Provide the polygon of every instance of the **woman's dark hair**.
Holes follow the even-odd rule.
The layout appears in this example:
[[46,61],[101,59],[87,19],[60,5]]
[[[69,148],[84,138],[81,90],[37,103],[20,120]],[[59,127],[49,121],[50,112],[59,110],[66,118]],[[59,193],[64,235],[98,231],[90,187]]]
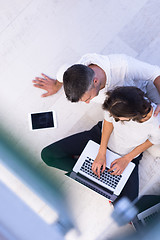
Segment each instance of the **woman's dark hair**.
[[71,101],[72,102],[78,102],[86,91],[88,90],[92,82],[94,75],[94,71],[90,68],[84,65],[80,64],[77,64],[73,65],[66,70],[63,76],[63,79],[64,89],[67,99]]
[[107,96],[103,104],[103,109],[109,111],[111,116],[113,116],[117,122],[119,119],[117,118],[122,117],[130,118],[133,120],[139,122],[150,112],[151,108],[151,102],[145,97],[145,93],[138,88],[136,87],[118,87],[113,90],[107,92]]

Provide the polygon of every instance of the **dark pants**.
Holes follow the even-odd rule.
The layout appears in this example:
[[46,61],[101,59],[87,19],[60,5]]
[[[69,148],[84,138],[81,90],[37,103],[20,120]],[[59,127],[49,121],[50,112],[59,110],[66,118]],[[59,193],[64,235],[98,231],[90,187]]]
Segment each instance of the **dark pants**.
[[[80,155],[89,140],[92,140],[99,144],[101,140],[101,136],[102,122],[98,122],[98,124],[94,126],[91,130],[82,132],[68,137],[54,143],[48,146],[42,150],[42,154],[41,155],[44,162],[49,166],[63,170],[69,172],[71,171],[77,160],[75,157]],[[139,156],[139,157],[131,161],[136,164],[136,165],[130,177],[120,195],[117,199],[117,200],[123,196],[127,196],[132,202],[138,195],[139,188],[138,167],[139,161],[142,157],[142,155]]]
[[135,204],[138,209],[138,212],[140,212],[144,211],[149,208],[159,203],[160,203],[160,195],[145,195],[141,197],[136,204]]

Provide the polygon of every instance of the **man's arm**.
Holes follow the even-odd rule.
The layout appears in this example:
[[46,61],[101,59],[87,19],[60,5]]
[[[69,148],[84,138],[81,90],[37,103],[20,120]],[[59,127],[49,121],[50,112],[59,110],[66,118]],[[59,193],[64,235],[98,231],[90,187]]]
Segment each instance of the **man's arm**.
[[113,161],[111,165],[109,170],[107,171],[111,172],[109,171],[114,171],[114,172],[110,174],[114,175],[118,175],[122,174],[122,173],[126,167],[129,163],[130,162],[138,155],[140,154],[147,149],[153,145],[149,140],[147,140],[142,144],[141,144],[135,148],[129,153],[120,158],[117,159]]
[[[155,103],[160,103],[160,68],[159,66],[150,64],[146,62],[141,61],[135,58],[128,56],[127,55],[128,66],[128,70],[126,78],[131,79],[132,79],[136,82],[141,81],[152,81],[157,89],[159,93],[159,95],[158,97],[156,92],[156,95],[158,98]],[[148,95],[152,102],[154,102],[154,98],[155,98],[154,93],[154,89],[151,90],[153,90],[151,95]],[[156,109],[154,115],[156,116],[160,111],[160,104],[159,104]],[[152,94],[154,97],[152,100]]]
[[154,85],[155,85],[160,95],[160,76],[158,76],[154,81]]
[[99,177],[100,177],[100,173],[101,167],[103,167],[102,170],[102,174],[106,167],[106,152],[109,138],[113,130],[113,125],[112,123],[105,120],[104,120],[102,132],[101,142],[98,154],[92,165],[92,171]]
[[[155,85],[160,95],[160,76],[158,76],[154,81],[154,85]],[[160,104],[158,104],[156,110],[155,108],[154,116],[157,116],[159,112],[160,115]]]
[[64,84],[55,79],[53,79],[42,73],[42,77],[36,77],[35,80],[32,81],[34,86],[35,87],[40,88],[47,91],[47,92],[41,95],[42,97],[46,97],[54,94],[58,92],[62,86]]
[[[160,76],[158,76],[154,81],[154,85],[155,85],[160,95]],[[160,113],[160,104],[158,104],[156,110],[155,108],[154,116],[155,116],[159,115],[157,114]]]

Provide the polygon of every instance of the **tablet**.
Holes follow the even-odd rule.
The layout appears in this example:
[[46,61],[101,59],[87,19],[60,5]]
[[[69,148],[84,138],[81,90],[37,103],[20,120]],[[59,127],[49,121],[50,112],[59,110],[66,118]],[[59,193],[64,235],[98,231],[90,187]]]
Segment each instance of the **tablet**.
[[56,116],[55,111],[47,111],[45,112],[41,112],[33,113],[29,114],[29,118],[30,128],[32,130],[44,129],[51,128],[56,128],[57,126]]

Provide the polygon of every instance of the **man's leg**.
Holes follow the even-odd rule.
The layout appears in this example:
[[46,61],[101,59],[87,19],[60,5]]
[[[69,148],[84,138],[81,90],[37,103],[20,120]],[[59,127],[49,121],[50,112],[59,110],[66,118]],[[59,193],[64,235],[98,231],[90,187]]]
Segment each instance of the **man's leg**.
[[82,132],[68,137],[54,143],[48,146],[43,149],[41,155],[44,162],[49,166],[50,166],[66,171],[71,171],[73,167],[77,160],[73,157],[79,155],[80,155],[88,141],[91,140],[96,141],[94,142],[100,143],[101,138],[101,134],[102,122],[99,122],[98,124],[94,126],[91,130]]

